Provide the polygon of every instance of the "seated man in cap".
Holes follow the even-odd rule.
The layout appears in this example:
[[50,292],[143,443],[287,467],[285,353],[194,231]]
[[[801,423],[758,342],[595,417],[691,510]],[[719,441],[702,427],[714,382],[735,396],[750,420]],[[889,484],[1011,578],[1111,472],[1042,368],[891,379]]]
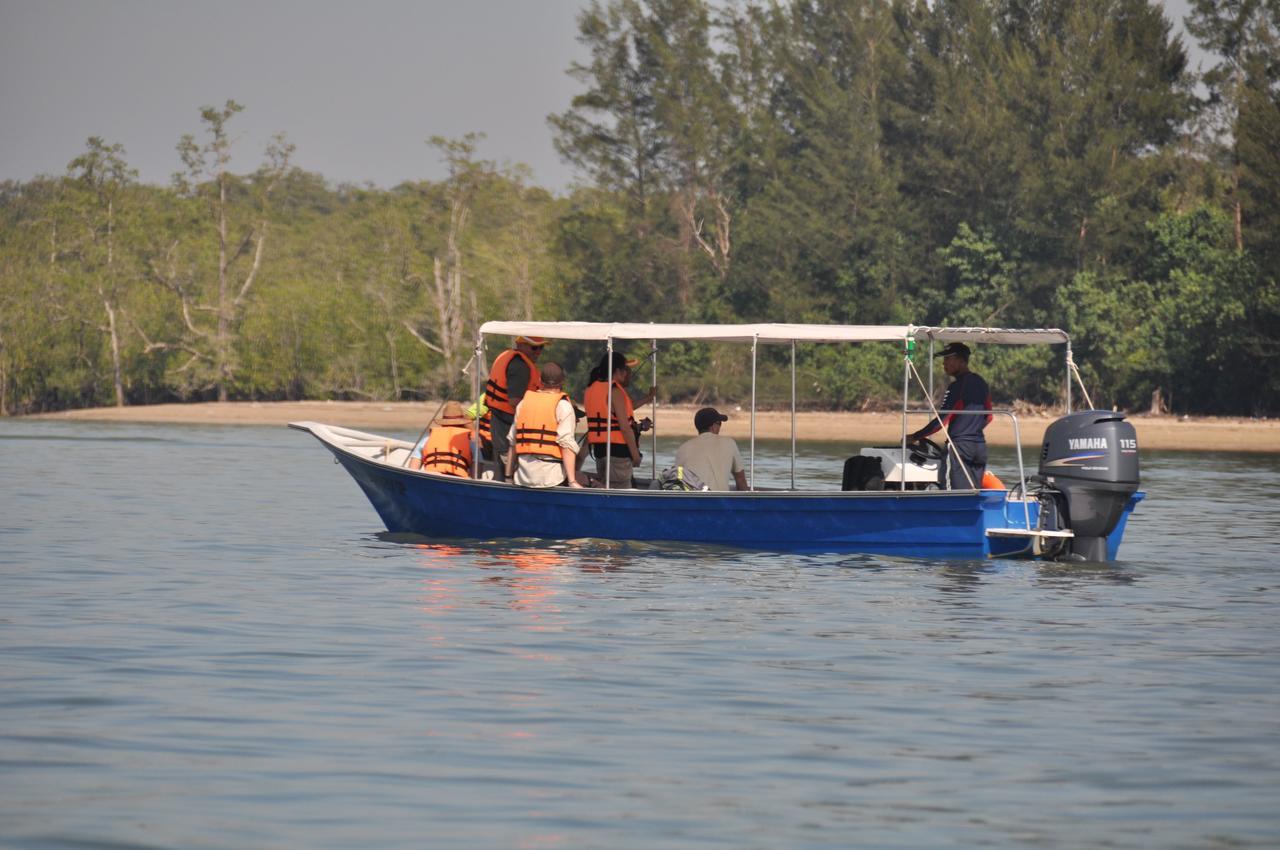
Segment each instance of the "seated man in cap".
[[676,464],[693,473],[712,490],[728,491],[731,474],[738,491],[749,490],[742,458],[735,440],[719,433],[722,423],[729,419],[714,408],[705,407],[695,413],[694,422],[698,435],[682,444],[677,451]]
[[[915,441],[934,433],[945,424],[953,452],[949,449],[939,465],[939,486],[943,489],[974,489],[980,487],[987,464],[987,448],[983,429],[994,418],[990,415],[957,415],[953,413],[943,413],[941,422],[936,418],[909,436],[909,441]],[[992,404],[989,387],[984,378],[969,370],[970,349],[964,343],[952,342],[936,355],[942,357],[944,371],[954,379],[946,391],[939,410],[992,410]]]
[[576,460],[577,442],[575,435],[576,418],[572,403],[563,391],[564,371],[558,363],[547,363],[541,374],[541,385],[536,389],[525,393],[516,410],[515,419],[508,436],[512,449],[507,461],[505,474],[519,486],[545,488],[566,485],[575,488],[582,487],[576,479]]
[[460,477],[470,477],[472,457],[472,424],[459,401],[448,401],[441,408],[428,437],[414,448],[408,466],[415,469]]
[[515,409],[526,392],[537,390],[540,385],[541,378],[536,362],[547,342],[543,337],[516,336],[512,348],[501,353],[493,362],[485,389],[483,399],[489,411],[481,420],[480,430],[482,438],[493,441],[489,459],[498,459],[505,468],[509,448],[508,435],[514,421]]

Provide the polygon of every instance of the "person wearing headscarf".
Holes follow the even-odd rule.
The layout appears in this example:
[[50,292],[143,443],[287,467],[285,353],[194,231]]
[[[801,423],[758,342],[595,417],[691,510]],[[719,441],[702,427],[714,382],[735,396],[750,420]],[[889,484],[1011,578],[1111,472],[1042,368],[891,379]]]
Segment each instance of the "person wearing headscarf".
[[607,352],[591,373],[591,380],[584,394],[583,404],[587,421],[587,443],[596,462],[597,475],[602,482],[608,475],[609,489],[623,489],[632,487],[633,470],[641,461],[637,434],[638,428],[634,418],[634,405],[627,391],[632,368],[639,361],[629,360],[624,354],[614,351],[611,359]]

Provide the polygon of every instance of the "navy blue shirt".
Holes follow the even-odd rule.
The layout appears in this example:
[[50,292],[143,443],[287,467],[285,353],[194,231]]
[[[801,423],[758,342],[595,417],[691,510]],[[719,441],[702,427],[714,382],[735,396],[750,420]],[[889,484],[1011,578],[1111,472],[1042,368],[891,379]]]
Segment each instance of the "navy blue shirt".
[[[985,380],[975,373],[966,372],[955,379],[948,388],[938,410],[956,410],[993,409],[989,388]],[[993,417],[989,416],[944,414],[943,418],[952,441],[986,442],[982,432]],[[918,432],[922,436],[927,436],[939,430],[941,426],[936,418]]]

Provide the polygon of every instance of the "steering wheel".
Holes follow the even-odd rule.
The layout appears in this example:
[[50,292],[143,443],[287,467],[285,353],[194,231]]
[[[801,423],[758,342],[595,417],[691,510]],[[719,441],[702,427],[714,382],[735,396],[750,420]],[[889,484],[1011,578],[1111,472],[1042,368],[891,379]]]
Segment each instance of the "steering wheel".
[[911,462],[919,463],[925,461],[940,461],[946,456],[943,448],[933,441],[925,437],[920,437],[907,444]]

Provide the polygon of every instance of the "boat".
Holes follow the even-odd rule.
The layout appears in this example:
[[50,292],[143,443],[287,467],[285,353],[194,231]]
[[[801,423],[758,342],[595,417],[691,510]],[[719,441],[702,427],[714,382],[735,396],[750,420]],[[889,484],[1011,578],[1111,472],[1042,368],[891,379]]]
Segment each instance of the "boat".
[[[863,553],[914,557],[978,559],[1016,557],[1105,561],[1116,560],[1129,516],[1140,499],[1138,446],[1134,429],[1121,412],[1072,408],[1072,377],[1079,381],[1068,334],[1060,330],[950,327],[764,324],[712,325],[567,322],[487,322],[479,330],[469,370],[477,399],[487,338],[524,336],[599,342],[611,357],[616,343],[649,342],[656,383],[659,341],[692,340],[749,344],[752,360],[749,461],[751,489],[740,492],[589,488],[523,488],[497,479],[491,465],[475,459],[469,479],[407,468],[413,442],[317,422],[293,422],[289,426],[313,434],[360,486],[389,532],[453,540],[519,538],[667,541],[785,552]],[[900,346],[903,362],[902,434],[898,446],[865,447],[859,456],[879,473],[853,482],[847,474],[839,491],[795,486],[795,345],[885,343]],[[1065,346],[1065,414],[1046,429],[1036,474],[1026,473],[1017,416],[1010,410],[939,411],[930,399],[934,345],[956,341],[964,343]],[[966,489],[937,490],[933,467],[944,448],[908,443],[908,415],[1003,415],[1012,421],[1017,444],[1018,475],[1008,489],[982,489],[977,481]],[[791,487],[755,489],[756,425],[756,369],[762,345],[790,345],[792,382]],[[928,348],[929,386],[916,367],[914,358]],[[911,407],[913,380],[927,407]]]

